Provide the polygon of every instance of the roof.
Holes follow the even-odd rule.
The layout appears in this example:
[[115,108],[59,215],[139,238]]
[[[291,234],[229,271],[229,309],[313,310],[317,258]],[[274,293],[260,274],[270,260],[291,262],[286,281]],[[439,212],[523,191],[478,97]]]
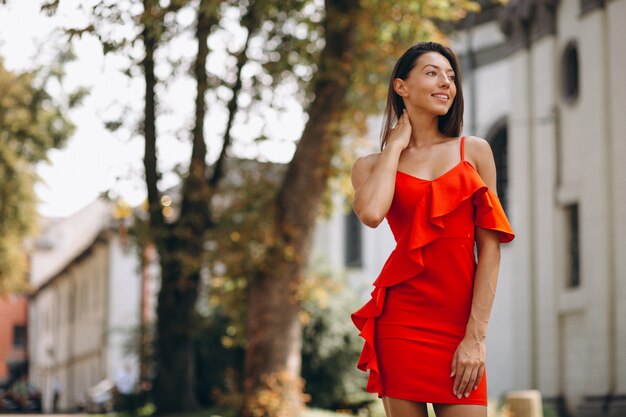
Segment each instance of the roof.
[[75,214],[66,218],[56,219],[42,218],[42,229],[35,241],[33,250],[30,257],[30,274],[29,279],[31,287],[36,290],[60,273],[94,243],[100,234],[112,225],[112,204],[104,199],[97,199]]

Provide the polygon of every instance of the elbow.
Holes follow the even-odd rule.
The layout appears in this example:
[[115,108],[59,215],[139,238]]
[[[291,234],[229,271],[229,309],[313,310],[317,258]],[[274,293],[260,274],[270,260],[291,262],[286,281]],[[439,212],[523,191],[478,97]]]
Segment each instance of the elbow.
[[362,223],[367,226],[371,228],[375,228],[381,223],[384,218],[384,216],[379,214],[373,213],[357,213],[357,215]]
[[371,228],[377,228],[378,226],[382,221],[382,219],[377,218],[373,218],[371,219],[363,220],[362,223]]
[[386,215],[386,211],[384,211],[380,208],[370,202],[365,202],[359,199],[356,199],[353,205],[353,209],[355,213],[361,222],[365,225],[371,228],[375,228],[382,222]]

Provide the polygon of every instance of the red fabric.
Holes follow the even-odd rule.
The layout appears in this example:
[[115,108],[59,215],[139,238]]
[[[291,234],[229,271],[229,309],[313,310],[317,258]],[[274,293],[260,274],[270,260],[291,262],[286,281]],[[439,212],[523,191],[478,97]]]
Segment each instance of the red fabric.
[[398,171],[393,200],[386,217],[396,241],[396,247],[390,255],[374,283],[371,299],[350,317],[365,341],[357,366],[362,371],[370,371],[366,391],[396,398],[433,403],[487,404],[486,375],[481,380],[478,390],[472,390],[470,396],[459,399],[453,395],[454,378],[450,377],[452,357],[464,335],[471,307],[475,269],[474,240],[475,226],[498,231],[502,243],[513,241],[514,235],[497,196],[489,189],[470,163],[464,160],[461,150],[462,159],[456,166],[434,180],[426,180]]

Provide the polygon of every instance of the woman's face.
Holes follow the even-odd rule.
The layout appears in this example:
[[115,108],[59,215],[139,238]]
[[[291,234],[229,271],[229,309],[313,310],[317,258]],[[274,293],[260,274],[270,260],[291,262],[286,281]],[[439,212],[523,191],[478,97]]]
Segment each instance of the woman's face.
[[399,78],[394,79],[394,86],[397,93],[404,99],[405,105],[408,108],[418,109],[438,115],[446,115],[453,103],[456,93],[456,86],[454,82],[455,74],[448,60],[442,55],[436,52],[427,52],[418,57],[414,67],[409,73],[407,79],[403,80]]

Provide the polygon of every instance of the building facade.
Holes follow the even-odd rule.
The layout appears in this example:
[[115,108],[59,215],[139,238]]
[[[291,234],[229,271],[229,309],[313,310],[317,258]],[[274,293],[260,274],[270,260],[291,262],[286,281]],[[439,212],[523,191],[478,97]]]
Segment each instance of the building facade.
[[0,387],[4,386],[12,381],[22,373],[26,371],[27,361],[27,302],[25,297],[13,295],[0,296]]
[[55,387],[60,390],[59,410],[75,410],[86,398],[87,390],[106,379],[112,382],[123,367],[128,365],[138,374],[137,333],[141,317],[142,280],[138,254],[134,248],[128,246],[124,234],[120,233],[112,216],[112,205],[104,201],[97,200],[73,216],[65,219],[47,222],[31,256],[31,269],[30,282],[34,289],[29,305],[29,346],[30,380],[42,390],[44,411],[51,411]]
[[[488,330],[487,369],[490,398],[497,399],[511,389],[539,389],[547,406],[561,416],[626,416],[626,215],[626,87],[626,78],[622,76],[626,63],[626,0],[511,0],[504,6],[485,1],[482,13],[469,16],[453,27],[450,42],[461,63],[466,109],[463,134],[481,136],[491,142],[498,171],[498,191],[517,236],[512,243],[502,246],[502,260],[497,293]],[[375,230],[362,226],[352,213],[337,211],[330,219],[321,221],[315,239],[316,254],[326,256],[333,266],[347,268],[352,288],[360,288],[364,301],[369,295],[372,283],[395,244],[385,222]],[[372,152],[377,152],[380,119],[373,119],[371,132]]]

